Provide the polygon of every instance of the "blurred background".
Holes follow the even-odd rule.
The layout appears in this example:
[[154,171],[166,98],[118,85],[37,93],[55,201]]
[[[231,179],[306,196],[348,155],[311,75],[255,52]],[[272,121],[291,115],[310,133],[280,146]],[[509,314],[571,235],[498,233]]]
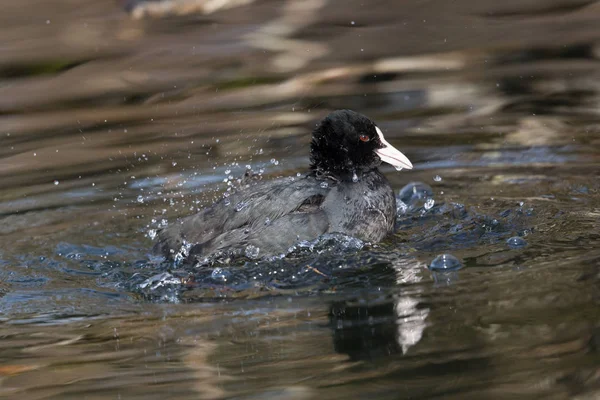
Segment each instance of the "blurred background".
[[[401,2],[356,0],[33,0],[0,2],[0,335],[0,397],[32,399],[337,398],[495,398],[595,399],[600,397],[600,249],[600,2],[587,0],[406,0]],[[186,266],[167,264],[149,253],[156,230],[215,201],[249,167],[267,179],[306,171],[311,129],[328,111],[350,108],[376,120],[390,142],[405,153],[416,167],[409,172],[383,168],[399,198],[398,233],[378,247],[338,237],[317,242],[276,263],[245,259],[231,265]],[[456,257],[463,269],[450,273],[433,273],[427,268],[435,257],[446,252]]]

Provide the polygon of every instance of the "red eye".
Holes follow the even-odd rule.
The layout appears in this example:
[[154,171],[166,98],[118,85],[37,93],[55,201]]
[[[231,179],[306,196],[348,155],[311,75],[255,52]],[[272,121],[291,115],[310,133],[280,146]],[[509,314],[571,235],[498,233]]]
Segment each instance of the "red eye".
[[368,135],[363,134],[359,136],[359,140],[360,140],[364,142],[368,142],[370,139]]

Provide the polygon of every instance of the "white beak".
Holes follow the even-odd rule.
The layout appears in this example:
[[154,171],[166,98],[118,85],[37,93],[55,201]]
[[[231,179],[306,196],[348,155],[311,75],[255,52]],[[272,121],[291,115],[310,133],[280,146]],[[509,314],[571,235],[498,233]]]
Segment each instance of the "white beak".
[[412,169],[413,166],[409,159],[402,153],[391,145],[386,141],[381,130],[377,127],[375,127],[380,140],[384,147],[379,149],[375,150],[375,152],[381,159],[383,161],[390,164],[396,168],[396,170],[407,169]]

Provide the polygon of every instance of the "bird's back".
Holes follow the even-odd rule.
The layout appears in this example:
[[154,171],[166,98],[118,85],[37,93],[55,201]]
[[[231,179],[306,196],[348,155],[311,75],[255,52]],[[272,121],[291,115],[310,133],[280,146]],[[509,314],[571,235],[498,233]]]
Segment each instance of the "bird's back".
[[279,251],[284,251],[298,240],[312,239],[328,230],[328,220],[319,207],[329,192],[330,188],[318,182],[315,177],[309,175],[297,178],[284,178],[266,182],[259,182],[248,186],[215,203],[196,214],[182,219],[163,229],[158,234],[158,241],[155,246],[155,251],[169,256],[176,252],[186,243],[193,244],[194,253],[207,255],[221,249],[230,248],[242,248],[249,245],[262,248],[262,253],[278,254]]

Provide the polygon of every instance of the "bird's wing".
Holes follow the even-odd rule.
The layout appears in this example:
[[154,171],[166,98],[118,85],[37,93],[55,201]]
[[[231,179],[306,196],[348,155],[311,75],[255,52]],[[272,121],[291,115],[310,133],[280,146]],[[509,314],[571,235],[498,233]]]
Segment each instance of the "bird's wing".
[[217,202],[196,214],[182,219],[159,231],[155,251],[168,256],[172,250],[177,252],[183,243],[200,244],[210,241],[222,234],[241,228],[247,229],[272,224],[282,217],[294,212],[306,212],[314,211],[330,190],[322,186],[311,176],[298,178],[285,178],[273,181],[261,182],[232,194],[227,198]]
[[236,252],[240,254],[253,254],[249,257],[277,256],[288,253],[294,244],[304,240],[312,240],[328,231],[329,225],[326,213],[320,209],[312,212],[296,212],[285,215],[267,224],[239,228],[225,232],[210,240],[192,247],[189,256],[206,256],[222,250]]

